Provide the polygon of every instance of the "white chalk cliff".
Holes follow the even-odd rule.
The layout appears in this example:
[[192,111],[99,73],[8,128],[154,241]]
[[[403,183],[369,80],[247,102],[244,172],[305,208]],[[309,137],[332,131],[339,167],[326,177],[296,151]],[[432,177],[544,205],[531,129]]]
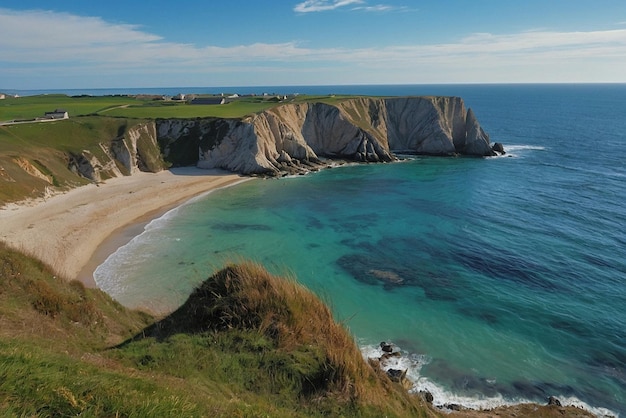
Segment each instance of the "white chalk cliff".
[[127,129],[118,137],[104,140],[99,144],[101,152],[95,153],[85,149],[79,153],[71,153],[68,157],[70,170],[92,181],[99,182],[108,178],[134,174],[139,171],[157,172],[163,169],[164,164],[157,141],[156,128],[154,122],[142,122]]
[[466,110],[462,99],[457,97],[408,97],[386,98],[360,97],[337,102],[333,105],[322,103],[285,104],[242,119],[163,120],[158,122],[159,143],[173,143],[182,138],[198,140],[199,149],[198,168],[221,168],[246,174],[271,174],[303,172],[323,164],[322,159],[338,159],[365,162],[393,162],[396,153],[405,153],[435,155],[453,155],[457,154],[483,156],[494,155],[488,136],[481,127],[472,110]]

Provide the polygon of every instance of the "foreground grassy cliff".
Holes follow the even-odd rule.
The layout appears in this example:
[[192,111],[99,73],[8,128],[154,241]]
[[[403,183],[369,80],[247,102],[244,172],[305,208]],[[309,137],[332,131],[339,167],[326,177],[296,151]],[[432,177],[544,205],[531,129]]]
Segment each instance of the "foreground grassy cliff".
[[433,416],[418,397],[411,396],[377,369],[364,361],[348,332],[333,320],[329,309],[309,292],[292,281],[272,276],[256,265],[246,264],[226,268],[204,282],[179,310],[158,321],[146,314],[127,310],[98,290],[86,289],[76,282],[67,283],[55,277],[40,263],[6,247],[0,247],[0,408],[2,415],[31,416],[273,416]]

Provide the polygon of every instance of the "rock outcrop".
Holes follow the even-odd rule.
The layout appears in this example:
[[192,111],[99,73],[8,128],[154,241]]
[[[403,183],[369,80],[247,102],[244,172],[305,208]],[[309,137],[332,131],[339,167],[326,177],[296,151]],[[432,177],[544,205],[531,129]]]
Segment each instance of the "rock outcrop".
[[157,140],[156,125],[151,122],[146,123],[140,123],[129,128],[118,137],[100,143],[100,152],[96,153],[85,149],[79,153],[70,153],[69,158],[69,168],[74,172],[94,182],[99,182],[114,177],[119,177],[125,175],[131,175],[139,171],[157,172],[163,169],[164,164]]
[[286,104],[242,119],[161,120],[157,122],[158,136],[166,157],[174,150],[179,155],[186,146],[186,159],[191,159],[189,148],[199,150],[197,165],[202,168],[221,168],[245,174],[275,175],[301,173],[315,169],[337,159],[361,162],[389,162],[396,159],[395,154],[458,155],[495,156],[489,141],[489,137],[481,127],[472,110],[466,110],[462,99],[457,97],[408,97],[386,98],[358,97],[331,104],[321,103]]

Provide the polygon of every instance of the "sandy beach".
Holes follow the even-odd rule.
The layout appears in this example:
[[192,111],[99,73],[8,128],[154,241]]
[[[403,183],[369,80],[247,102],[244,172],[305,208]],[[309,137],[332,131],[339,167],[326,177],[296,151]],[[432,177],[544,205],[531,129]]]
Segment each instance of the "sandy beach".
[[154,173],[138,173],[131,176],[110,179],[100,185],[90,184],[48,198],[5,205],[0,210],[0,239],[9,245],[34,256],[49,265],[60,277],[80,280],[87,286],[94,287],[93,272],[99,263],[118,246],[142,231],[142,227],[145,223],[193,197],[216,189],[229,186],[246,180],[241,176],[220,170],[204,170],[193,167],[185,167]]

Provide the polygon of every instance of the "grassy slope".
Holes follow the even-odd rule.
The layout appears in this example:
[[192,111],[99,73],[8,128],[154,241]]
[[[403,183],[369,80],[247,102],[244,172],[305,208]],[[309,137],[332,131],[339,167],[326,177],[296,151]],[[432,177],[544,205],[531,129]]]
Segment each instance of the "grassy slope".
[[[86,184],[87,180],[68,169],[69,160],[67,156],[71,153],[77,154],[86,149],[101,160],[107,160],[99,143],[107,143],[121,135],[130,127],[143,121],[141,120],[92,116],[84,116],[53,122],[0,126],[0,204],[24,199],[28,197],[42,196],[46,188],[52,186],[64,189]],[[35,167],[49,179],[45,180],[29,174],[19,164],[20,160]]]
[[[176,313],[156,323],[149,315],[127,310],[100,292],[54,278],[44,265],[0,245],[0,414],[23,416],[193,416],[342,416],[427,416],[432,414],[411,396],[363,361],[349,334],[333,321],[328,309],[308,291],[290,281],[271,276],[259,267],[249,264],[224,270],[211,279]],[[210,289],[220,293],[222,303],[205,295]]]

